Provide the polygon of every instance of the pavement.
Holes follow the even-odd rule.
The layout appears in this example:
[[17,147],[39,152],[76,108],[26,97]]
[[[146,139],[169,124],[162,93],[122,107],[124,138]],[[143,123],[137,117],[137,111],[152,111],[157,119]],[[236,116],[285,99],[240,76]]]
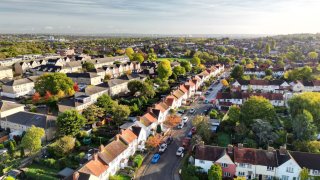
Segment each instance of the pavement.
[[[162,154],[159,161],[155,164],[151,164],[151,159],[154,153],[147,156],[142,166],[138,171],[136,179],[145,180],[180,180],[180,177],[178,173],[179,168],[182,157],[177,157],[176,154],[178,147],[182,146],[182,140],[192,128],[192,124],[191,122],[194,117],[203,113],[204,110],[208,108],[212,104],[205,104],[202,102],[195,101],[190,107],[196,109],[195,115],[188,112],[182,116],[186,116],[190,119],[185,126],[181,129],[174,128],[172,131],[172,136],[174,140],[169,146],[168,144],[168,149]],[[210,86],[213,90],[205,97],[210,101],[213,99],[215,99],[218,92],[222,87],[222,83],[217,83]],[[221,77],[228,76],[228,75],[224,73]]]

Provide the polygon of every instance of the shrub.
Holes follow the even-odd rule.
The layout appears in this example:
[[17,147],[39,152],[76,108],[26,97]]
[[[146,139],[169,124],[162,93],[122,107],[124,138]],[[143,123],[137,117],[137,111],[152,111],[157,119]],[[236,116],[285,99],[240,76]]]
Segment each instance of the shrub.
[[4,149],[4,144],[0,144],[0,149]]
[[142,164],[143,160],[143,156],[141,155],[136,155],[133,160],[135,167],[140,168],[140,167]]

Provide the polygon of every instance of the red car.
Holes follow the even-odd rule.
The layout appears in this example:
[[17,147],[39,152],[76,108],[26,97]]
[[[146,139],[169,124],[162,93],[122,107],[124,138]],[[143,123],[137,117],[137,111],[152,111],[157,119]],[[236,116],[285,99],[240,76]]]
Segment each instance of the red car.
[[193,135],[194,134],[196,133],[196,127],[192,127],[191,131]]

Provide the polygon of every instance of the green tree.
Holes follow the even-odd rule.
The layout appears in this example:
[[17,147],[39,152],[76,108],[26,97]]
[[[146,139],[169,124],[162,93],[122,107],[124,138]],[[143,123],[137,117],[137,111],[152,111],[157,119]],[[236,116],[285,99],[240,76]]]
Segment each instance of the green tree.
[[214,164],[213,164],[208,171],[208,180],[222,180],[222,169],[220,165]]
[[261,96],[251,96],[243,105],[241,108],[241,114],[240,118],[241,122],[245,123],[247,126],[251,126],[253,122],[253,120],[258,119],[265,119],[269,121],[269,122],[273,122],[274,121],[276,117],[275,110],[273,106],[270,102],[270,101]]
[[65,94],[70,95],[70,96],[74,94],[74,92],[73,88],[74,82],[68,77],[63,73],[46,73],[37,78],[37,79],[35,83],[35,90],[38,92],[43,96],[48,92],[52,93],[53,95],[57,95],[59,91],[63,91]]
[[162,79],[167,79],[172,75],[172,71],[170,61],[166,60],[164,60],[160,62],[157,69],[158,75],[159,78]]
[[252,125],[252,129],[254,133],[255,133],[258,138],[259,142],[259,145],[265,145],[270,143],[271,142],[273,143],[278,137],[278,135],[277,134],[273,132],[273,128],[271,124],[267,121],[262,120],[260,119],[256,119]]
[[173,68],[173,73],[174,73],[179,76],[180,75],[185,75],[186,73],[186,71],[184,67],[180,66],[177,66]]
[[191,66],[190,62],[186,61],[181,61],[180,64],[180,66],[184,68],[186,72],[190,72],[191,70]]
[[273,72],[272,73],[272,69],[266,69],[265,72],[266,76],[272,76]]
[[143,96],[153,98],[155,94],[155,92],[152,85],[149,84],[145,82],[137,80],[133,80],[129,82],[127,86],[128,86],[129,91],[134,95],[140,94],[139,95],[139,96]]
[[286,79],[290,81],[303,80],[311,80],[312,78],[312,69],[308,66],[306,66],[302,68],[299,68],[291,70],[285,72],[284,77]]
[[190,60],[192,61],[190,61],[192,65],[197,67],[198,66],[200,65],[201,61],[199,57],[195,56]]
[[15,180],[15,178],[11,176],[9,176],[4,179],[5,180]]
[[136,61],[140,63],[142,63],[144,61],[144,57],[142,53],[134,53],[132,57],[131,61]]
[[318,57],[318,53],[316,52],[309,52],[308,55],[309,58],[312,59],[317,59]]
[[309,170],[307,168],[303,167],[301,170],[299,175],[300,179],[301,180],[308,180],[309,178]]
[[125,120],[127,119],[130,114],[130,108],[128,106],[124,105],[120,105],[116,103],[117,104],[114,104],[112,112],[112,116],[114,121],[115,121],[115,123],[119,125],[120,124]]
[[75,138],[71,136],[64,136],[60,138],[51,145],[50,146],[53,150],[56,157],[61,157],[66,155],[70,153],[71,153],[75,146]]
[[23,137],[21,142],[21,146],[25,149],[30,150],[28,151],[32,154],[38,152],[41,148],[41,138],[45,136],[45,132],[43,128],[36,127],[32,125],[31,128],[28,129]]
[[228,113],[228,120],[234,122],[239,122],[240,116],[240,108],[234,105],[230,107]]
[[244,71],[243,66],[239,65],[236,65],[232,70],[231,74],[230,75],[232,78],[237,79],[242,77],[244,73]]
[[95,67],[93,63],[91,62],[84,62],[82,65],[83,70],[86,72],[86,71],[90,71],[95,70]]
[[147,59],[150,61],[156,61],[157,59],[157,55],[154,53],[148,53],[148,55]]
[[96,104],[99,107],[103,108],[105,112],[109,113],[112,112],[112,108],[115,103],[109,95],[105,94],[104,94],[98,98]]
[[127,49],[126,47],[125,54],[131,59],[134,53],[134,52],[133,48],[129,47]]
[[68,135],[74,136],[78,134],[79,133],[81,128],[85,125],[86,119],[80,114],[75,110],[68,110],[58,115],[57,121],[58,133],[63,136]]
[[269,43],[267,43],[265,47],[265,54],[270,54],[271,49]]
[[206,144],[210,143],[211,135],[212,133],[210,128],[210,124],[208,118],[206,118],[202,117],[196,126],[198,136],[199,134],[203,140]]
[[315,139],[317,132],[316,126],[313,123],[313,118],[312,114],[308,111],[307,110],[303,110],[302,114],[299,114],[294,117],[292,121],[292,125],[293,133],[294,134],[296,139],[301,140],[311,140]]
[[216,46],[215,49],[217,51],[221,54],[223,54],[228,50],[223,46]]
[[95,122],[103,117],[105,113],[104,114],[104,109],[98,106],[93,104],[94,105],[91,105],[87,108],[83,110],[82,114],[87,121],[86,123],[88,124],[92,124],[95,123]]
[[272,50],[275,50],[276,48],[276,41],[273,39],[271,42],[271,46],[270,46]]

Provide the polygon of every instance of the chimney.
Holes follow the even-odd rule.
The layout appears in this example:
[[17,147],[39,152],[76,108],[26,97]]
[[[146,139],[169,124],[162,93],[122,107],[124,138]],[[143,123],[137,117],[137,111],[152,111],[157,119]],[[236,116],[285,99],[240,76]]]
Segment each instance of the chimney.
[[279,151],[280,155],[286,155],[287,153],[286,146],[284,145],[285,146],[280,146]]
[[227,148],[227,152],[231,154],[232,152],[233,154],[233,145],[229,144]]
[[79,176],[79,174],[76,170],[73,174],[73,180],[78,180]]
[[115,137],[115,140],[118,141],[119,141],[120,136],[119,138],[119,136],[121,135],[117,134]]
[[99,152],[102,152],[104,148],[105,147],[101,144],[99,147]]
[[123,134],[124,130],[122,128],[120,131],[121,136]]
[[273,152],[274,150],[274,148],[270,146],[268,146],[268,152]]
[[242,143],[238,143],[238,147],[239,149],[243,148],[243,144]]
[[93,156],[93,161],[97,161],[98,159],[98,153],[94,153]]
[[148,113],[151,113],[152,111],[152,107],[148,107],[147,110]]

